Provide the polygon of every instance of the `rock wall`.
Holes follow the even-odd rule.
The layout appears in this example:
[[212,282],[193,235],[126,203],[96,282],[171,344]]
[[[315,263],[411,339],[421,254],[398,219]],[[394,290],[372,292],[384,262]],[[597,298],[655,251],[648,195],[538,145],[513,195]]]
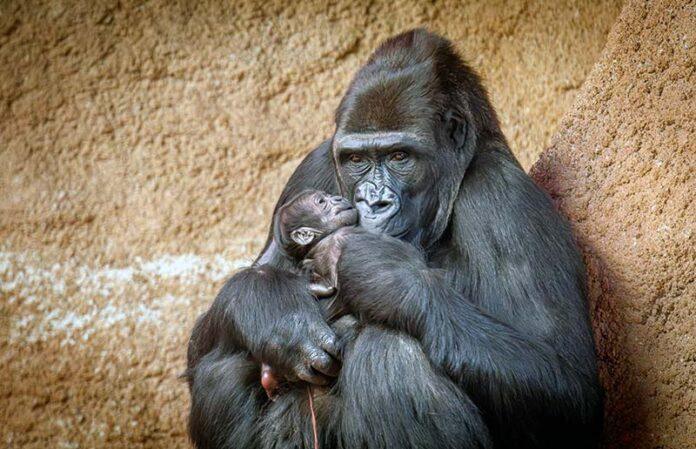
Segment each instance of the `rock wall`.
[[0,236],[15,248],[52,249],[60,256],[93,257],[104,263],[123,263],[135,256],[191,251],[208,254],[221,253],[232,245],[256,242],[265,230],[274,199],[300,157],[332,133],[334,111],[351,77],[383,38],[421,24],[450,36],[486,78],[513,147],[527,168],[546,144],[596,58],[619,8],[618,1],[556,2],[552,8],[542,1],[489,1],[424,3],[416,0],[339,2],[234,1],[43,1],[5,1],[0,3],[0,122],[3,144],[0,189],[11,193],[0,197]]
[[573,223],[590,271],[591,308],[595,327],[602,378],[607,391],[606,448],[696,448],[696,237],[694,226],[696,222],[696,72],[696,3],[679,1],[628,2],[609,35],[606,48],[580,92],[574,106],[564,120],[552,145],[532,168],[533,176],[548,190]]
[[[616,0],[585,2],[502,1],[440,2],[339,1],[329,6],[315,0],[286,5],[281,1],[97,1],[9,1],[0,2],[0,326],[0,441],[8,447],[186,447],[185,414],[188,404],[186,388],[177,377],[184,367],[184,346],[195,316],[206,307],[227,275],[247,262],[260,247],[275,197],[301,156],[332,132],[332,114],[351,76],[382,38],[422,24],[451,38],[485,78],[513,149],[527,168],[550,140],[600,53],[621,6]],[[655,356],[675,374],[661,383],[639,384],[637,366],[651,366],[637,343],[626,343],[645,329],[663,335],[662,344],[673,344],[688,315],[688,302],[633,302],[648,290],[644,281],[629,283],[640,295],[606,293],[622,285],[612,279],[593,282],[594,307],[610,396],[611,442],[618,447],[656,447],[656,434],[671,424],[661,442],[665,448],[687,447],[694,401],[679,398],[695,377],[684,368],[694,360],[693,343],[684,339],[682,366],[671,348],[661,347]],[[595,134],[583,137],[581,120],[597,131],[600,113],[590,105],[588,87],[583,87],[584,98],[562,127],[563,132],[534,172],[576,221],[573,192],[592,192],[553,160],[565,161],[565,135],[594,142]],[[676,97],[694,82],[683,75],[693,64],[693,52],[693,34],[684,23],[695,10],[672,5],[682,31],[654,28],[672,39],[646,58],[660,58],[651,73],[683,114],[689,111],[687,101]],[[676,245],[643,250],[616,261],[588,255],[594,273],[615,272],[594,267],[600,260],[627,274],[636,266],[649,272],[651,279],[675,279],[654,291],[662,297],[687,298],[673,263],[689,261]],[[687,140],[679,157],[688,159],[687,145],[694,132],[677,127],[686,117],[677,117],[659,130],[640,117],[635,122],[619,123],[615,135],[641,143],[641,153],[667,151],[656,146],[674,135]],[[648,51],[622,45],[636,14],[657,15],[641,3],[626,7],[610,46],[588,85],[607,93],[600,71],[612,66],[608,55],[637,67],[644,60],[627,61],[625,52]],[[663,157],[664,184],[645,182],[638,162],[629,162],[613,178],[619,190],[635,184],[676,189],[677,175],[667,157]],[[659,214],[672,231],[689,216],[664,197]],[[622,321],[626,304],[652,311],[641,328]],[[578,230],[584,244],[614,235],[599,226],[583,228],[579,219]],[[612,138],[602,142],[608,156],[629,158],[625,145]],[[593,161],[587,179],[602,185],[602,164]],[[638,109],[639,103],[620,103],[627,110],[661,114],[662,108]],[[626,192],[627,201],[613,200],[627,212],[637,197]],[[643,84],[623,87],[639,100]],[[633,222],[622,225],[640,226],[643,209],[635,209]],[[659,222],[655,211],[645,211],[649,227]],[[630,387],[621,387],[621,374],[633,375]],[[605,208],[601,223],[613,230],[605,217],[619,216]],[[664,408],[644,420],[653,403]],[[639,137],[650,131],[655,138],[643,144]],[[669,72],[674,60],[681,64],[681,72]],[[658,259],[663,271],[647,270]],[[678,400],[683,409],[662,407]]]

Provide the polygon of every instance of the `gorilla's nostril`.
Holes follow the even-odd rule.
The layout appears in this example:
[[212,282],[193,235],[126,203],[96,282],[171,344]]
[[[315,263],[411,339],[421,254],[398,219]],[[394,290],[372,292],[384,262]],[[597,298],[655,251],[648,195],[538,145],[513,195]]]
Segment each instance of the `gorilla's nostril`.
[[393,202],[388,200],[383,199],[379,199],[374,201],[365,201],[365,202],[373,213],[380,213],[386,209],[390,208],[393,204]]
[[376,185],[371,182],[365,182],[356,189],[354,200],[355,204],[365,212],[374,215],[385,216],[390,213],[399,202],[398,196],[390,187],[383,185]]
[[380,200],[370,205],[372,208],[376,210],[386,208],[392,205],[391,201],[384,200]]

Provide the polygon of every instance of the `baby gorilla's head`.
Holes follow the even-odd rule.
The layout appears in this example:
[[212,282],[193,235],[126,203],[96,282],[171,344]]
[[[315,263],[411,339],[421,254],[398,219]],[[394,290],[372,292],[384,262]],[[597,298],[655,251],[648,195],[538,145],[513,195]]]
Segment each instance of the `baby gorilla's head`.
[[279,209],[274,226],[274,232],[276,240],[289,256],[301,260],[321,239],[342,227],[354,225],[358,223],[358,213],[347,199],[339,196],[332,196],[324,192],[316,190],[308,190],[300,193]]

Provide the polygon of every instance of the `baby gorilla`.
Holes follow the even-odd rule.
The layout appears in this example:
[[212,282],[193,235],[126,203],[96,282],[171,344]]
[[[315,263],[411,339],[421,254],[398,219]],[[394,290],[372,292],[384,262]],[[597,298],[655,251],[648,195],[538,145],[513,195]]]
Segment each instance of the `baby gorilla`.
[[[319,298],[334,296],[337,290],[337,275],[336,270],[343,243],[348,233],[356,232],[359,214],[347,199],[339,196],[332,196],[322,191],[308,190],[300,193],[279,209],[274,224],[274,237],[281,249],[294,263],[297,269],[301,269],[310,273],[310,291]],[[268,364],[262,363],[261,383],[270,399],[277,395],[280,384],[279,377]],[[334,324],[334,330],[349,334],[357,322],[351,317],[345,317]],[[329,312],[329,318],[335,317],[339,311]]]
[[357,226],[359,214],[347,199],[339,196],[332,196],[324,192],[315,190],[308,190],[301,193],[282,206],[276,215],[274,226],[275,238],[282,250],[295,262],[311,273],[310,291],[319,298],[331,296],[336,293],[337,281],[336,267],[345,236]]

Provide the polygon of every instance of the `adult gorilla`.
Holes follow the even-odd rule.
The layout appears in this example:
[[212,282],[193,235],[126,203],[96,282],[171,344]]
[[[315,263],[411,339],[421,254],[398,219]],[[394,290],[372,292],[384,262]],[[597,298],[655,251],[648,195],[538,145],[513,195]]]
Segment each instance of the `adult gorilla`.
[[338,267],[339,299],[364,326],[346,349],[338,372],[336,337],[307,288],[307,279],[291,270],[289,262],[271,239],[253,267],[232,277],[194,328],[189,349],[189,379],[192,396],[190,432],[198,448],[312,447],[305,388],[298,387],[270,403],[259,385],[259,360],[294,378],[320,385],[339,372],[336,383],[329,389],[316,389],[316,411],[323,448],[588,448],[596,446],[601,426],[602,402],[584,294],[584,269],[568,228],[547,198],[523,171],[509,149],[494,112],[476,74],[463,63],[446,40],[420,29],[396,36],[383,44],[358,73],[337,111],[335,136],[308,155],[290,179],[277,205],[309,187],[350,197],[360,211],[361,225],[374,232],[360,240],[348,240]]

